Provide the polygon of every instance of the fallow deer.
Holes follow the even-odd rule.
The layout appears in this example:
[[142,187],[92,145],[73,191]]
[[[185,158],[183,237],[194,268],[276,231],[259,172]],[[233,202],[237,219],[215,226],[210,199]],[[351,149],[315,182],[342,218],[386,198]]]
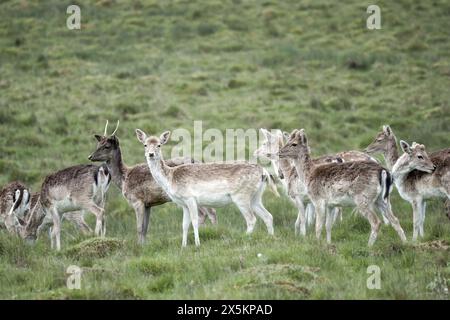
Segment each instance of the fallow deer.
[[[373,142],[366,148],[366,152],[373,154],[381,153],[385,159],[387,167],[391,170],[399,158],[399,154],[398,150],[396,137],[393,131],[389,125],[384,125],[382,130],[376,136]],[[420,218],[420,222],[414,223],[416,230],[413,234],[413,239],[417,239],[417,235],[423,236],[424,232],[423,227],[426,209],[426,199],[437,197],[441,197],[446,199],[445,208],[448,217],[450,218],[450,200],[444,195],[441,192],[439,195],[435,194],[422,197],[419,197],[415,203],[411,203],[413,206],[413,211],[416,210],[415,217]],[[430,153],[429,156],[430,160],[436,165],[442,166],[450,160],[445,160],[450,158],[450,148],[447,148]],[[426,181],[434,181],[421,178],[426,174],[417,172],[417,170],[413,170],[406,179],[410,184],[418,182],[421,186],[416,190],[427,193],[425,186],[422,184]],[[435,187],[431,185],[427,189],[432,189]],[[415,179],[420,176],[419,180]],[[417,213],[419,209],[421,213]]]
[[[306,235],[306,225],[311,224],[314,220],[314,208],[309,201],[304,183],[300,180],[295,167],[290,159],[286,158],[281,159],[276,156],[278,152],[285,144],[289,134],[283,133],[278,129],[271,132],[263,128],[261,130],[266,140],[261,145],[254,153],[255,156],[270,159],[274,172],[278,173],[278,176],[281,181],[286,192],[298,209],[298,214],[295,226],[295,234]],[[331,163],[337,163],[355,161],[377,161],[365,153],[358,151],[346,151],[331,155],[327,155],[312,159],[315,165]],[[327,216],[327,219],[332,219],[331,225],[336,221],[339,216],[342,220],[342,209],[338,207],[332,209],[331,216]],[[308,202],[306,210],[304,204],[306,200]]]
[[[356,206],[359,212],[368,219],[371,226],[371,233],[369,237],[368,245],[372,246],[377,237],[380,225],[380,220],[375,212],[375,208],[381,211],[399,235],[402,241],[406,241],[405,234],[397,219],[392,212],[390,202],[390,193],[392,178],[388,170],[373,161],[356,161],[316,165],[311,159],[306,133],[301,129],[292,132],[287,143],[279,152],[279,157],[292,159],[300,178],[305,184],[307,193],[316,210],[316,236],[319,240],[326,214],[330,207],[347,205]],[[327,242],[331,243],[331,219],[329,219],[326,226],[327,234]]]
[[186,164],[175,167],[169,167],[162,157],[161,146],[169,142],[170,131],[164,132],[159,138],[155,136],[147,136],[142,130],[136,129],[137,138],[144,145],[145,155],[149,168],[155,180],[164,190],[174,203],[182,207],[183,211],[183,230],[182,247],[186,246],[188,232],[191,222],[194,230],[195,244],[200,245],[198,233],[198,206],[212,206],[219,207],[234,203],[242,213],[247,223],[247,233],[252,233],[256,222],[255,214],[262,218],[266,225],[269,234],[273,235],[273,217],[264,207],[261,199],[266,185],[268,182],[276,193],[276,188],[273,184],[270,176],[267,171],[258,165],[245,162],[233,163],[198,163]]
[[5,227],[8,232],[16,234],[20,233],[20,229],[24,223],[24,216],[30,205],[30,191],[22,182],[14,181],[4,186],[0,191],[0,227]]
[[[99,167],[94,179],[93,190],[93,200],[100,208],[105,208],[106,194],[109,188],[111,180],[111,175],[106,165],[103,165]],[[53,218],[51,214],[45,215],[39,201],[40,192],[39,194],[33,194],[31,205],[31,214],[38,216],[28,220],[27,226],[26,228],[28,233],[26,237],[31,238],[30,232],[37,226],[32,221],[44,213],[43,221],[36,227],[39,227],[35,231],[35,236],[39,235],[50,228],[53,224]],[[92,233],[92,230],[86,222],[84,218],[87,211],[83,210],[72,211],[63,213],[61,220],[61,224],[65,220],[69,221],[77,227],[83,234],[87,235]],[[102,225],[102,234],[106,234],[106,218],[105,216]]]
[[69,212],[81,210],[93,213],[96,217],[95,235],[100,236],[105,236],[106,230],[104,211],[104,202],[102,198],[99,202],[98,193],[102,194],[105,190],[99,188],[98,181],[99,172],[106,169],[95,165],[77,165],[59,171],[49,175],[45,179],[42,185],[40,196],[40,204],[45,215],[52,215],[53,223],[51,234],[51,245],[53,249],[55,246],[58,251],[61,247],[60,242],[61,220],[60,215]]
[[[111,135],[107,135],[107,121],[103,135],[94,135],[98,143],[96,149],[89,157],[89,160],[105,162],[112,176],[112,180],[116,186],[120,189],[123,195],[135,211],[136,217],[138,240],[140,244],[144,244],[150,219],[151,208],[171,201],[170,198],[158,184],[151,174],[147,164],[143,163],[130,167],[123,162],[121,150],[118,137],[115,134],[118,128],[119,122]],[[200,208],[202,221],[206,215],[214,225],[217,222],[216,217],[215,210],[211,208]],[[183,159],[174,159],[166,161],[169,166],[174,166],[194,160],[185,158]]]
[[413,209],[413,240],[417,240],[417,236],[424,236],[423,228],[425,217],[424,200],[431,198],[445,198],[450,201],[450,149],[445,149],[434,153],[433,157],[429,157],[425,149],[425,145],[414,143],[410,146],[405,141],[401,140],[400,143],[401,147],[404,152],[395,163],[392,170],[395,184],[401,197],[412,205]]

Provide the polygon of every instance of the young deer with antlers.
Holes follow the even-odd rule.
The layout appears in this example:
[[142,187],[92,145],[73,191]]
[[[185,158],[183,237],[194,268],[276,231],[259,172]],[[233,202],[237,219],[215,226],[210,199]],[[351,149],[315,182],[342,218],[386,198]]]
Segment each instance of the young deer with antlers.
[[[308,203],[306,209],[304,205],[305,201],[309,201],[307,194],[306,187],[303,181],[298,176],[296,168],[290,159],[286,158],[281,159],[276,156],[281,148],[285,145],[285,138],[289,138],[289,134],[283,133],[278,129],[271,132],[263,128],[261,130],[266,140],[261,145],[254,153],[255,156],[265,158],[270,160],[273,168],[282,182],[286,192],[298,209],[298,215],[295,224],[295,234],[306,235],[306,225],[311,224],[314,220],[314,208],[312,204]],[[331,163],[337,163],[353,161],[377,161],[365,153],[358,151],[347,151],[338,153],[334,155],[327,155],[312,159],[312,162],[316,165]],[[329,223],[333,224],[336,220],[338,216],[342,216],[342,209],[336,206],[332,211],[331,216],[327,216],[327,219],[333,219]]]
[[[413,240],[416,240],[418,235],[423,237],[424,233],[423,227],[425,218],[426,206],[426,199],[435,198],[442,198],[446,199],[446,207],[447,215],[450,219],[450,203],[448,189],[449,180],[446,176],[450,170],[450,148],[435,151],[429,155],[430,160],[436,166],[437,171],[430,174],[416,170],[412,170],[409,174],[403,177],[403,181],[407,184],[402,189],[401,197],[410,202],[413,208],[413,217],[414,223]],[[373,142],[366,148],[366,152],[373,154],[379,153],[383,154],[388,168],[392,170],[399,158],[396,136],[389,125],[384,125],[382,131],[378,133]],[[397,186],[400,182],[395,180]]]
[[272,188],[277,188],[273,185],[270,175],[264,169],[257,165],[244,162],[228,164],[224,163],[199,163],[187,164],[175,167],[168,167],[162,156],[161,147],[169,141],[170,131],[164,132],[159,138],[155,136],[147,136],[143,131],[136,129],[137,138],[144,146],[147,163],[154,178],[174,202],[183,208],[183,234],[182,245],[186,247],[188,232],[191,222],[193,226],[196,246],[200,245],[198,233],[198,206],[224,206],[233,202],[239,208],[247,223],[247,233],[252,233],[256,222],[255,214],[262,218],[266,225],[269,234],[273,235],[273,217],[264,207],[261,200],[266,184],[270,183]]
[[[372,161],[357,161],[317,165],[312,161],[305,131],[301,129],[292,132],[287,143],[279,152],[279,157],[292,159],[300,179],[305,182],[307,193],[316,210],[316,237],[320,238],[326,214],[330,207],[347,205],[354,206],[367,218],[371,226],[371,233],[369,237],[368,245],[372,246],[377,237],[380,225],[380,221],[374,210],[379,209],[387,218],[400,237],[403,242],[407,240],[397,218],[392,213],[389,196],[392,180],[390,173],[378,164]],[[327,242],[331,243],[331,218],[326,225],[327,235]]]
[[[105,127],[104,135],[94,135],[98,143],[96,149],[89,157],[90,161],[104,161],[112,175],[112,180],[117,187],[121,190],[123,195],[135,211],[136,217],[138,240],[140,244],[144,244],[150,219],[151,208],[171,201],[170,198],[158,184],[153,177],[146,163],[139,164],[132,167],[126,166],[123,161],[119,140],[115,134],[119,125],[118,121],[115,131],[110,135],[107,134],[108,121]],[[213,208],[200,208],[202,222],[207,215],[212,223],[216,224],[216,214]],[[192,162],[192,159],[174,159],[166,161],[169,166],[176,166],[188,162]]]

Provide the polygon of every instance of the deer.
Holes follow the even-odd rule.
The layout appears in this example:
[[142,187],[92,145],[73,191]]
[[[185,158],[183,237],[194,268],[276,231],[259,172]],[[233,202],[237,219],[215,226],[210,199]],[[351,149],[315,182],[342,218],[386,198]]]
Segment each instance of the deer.
[[[265,139],[259,148],[254,152],[254,156],[270,160],[274,172],[278,174],[278,177],[282,182],[285,192],[298,209],[297,219],[295,223],[295,234],[306,235],[306,225],[310,225],[314,220],[314,208],[309,201],[304,183],[300,180],[296,169],[291,160],[287,158],[281,159],[276,156],[278,152],[285,144],[289,138],[289,134],[278,129],[271,132],[261,127],[261,131]],[[356,151],[347,151],[338,153],[334,155],[325,155],[311,160],[318,165],[329,163],[337,163],[353,161],[377,161],[372,157],[364,152]],[[332,210],[330,218],[327,215],[327,219],[331,219],[333,225],[339,216],[342,220],[342,212],[341,208],[337,207]],[[306,209],[303,203],[308,202]]]
[[[378,133],[373,141],[365,150],[367,153],[374,154],[382,153],[387,166],[391,171],[399,157],[399,152],[397,144],[397,139],[393,131],[389,125],[383,125],[382,130]],[[443,198],[447,199],[445,205],[447,215],[450,219],[450,202],[446,196],[440,192],[433,192],[435,195],[425,195],[420,199],[422,197],[411,196],[407,198],[416,198],[418,199],[411,204],[416,212],[413,216],[420,218],[421,222],[417,221],[417,228],[415,222],[416,232],[413,231],[413,239],[416,240],[419,234],[422,238],[424,233],[423,228],[426,210],[426,200],[432,198]],[[422,184],[425,182],[434,182],[434,180],[424,179],[426,175],[415,170],[413,170],[409,175],[405,181],[412,183],[416,182],[421,185],[417,190],[419,192],[429,193],[426,189],[432,190],[435,186],[431,185],[427,188]],[[449,148],[436,151],[429,154],[429,157],[434,164],[441,167],[450,161],[445,159],[450,158],[450,148]],[[421,178],[419,180],[415,179],[419,177]]]
[[[51,215],[53,222],[51,233],[51,247],[59,251],[61,248],[60,238],[61,228],[61,215],[67,212],[82,210],[93,213],[96,217],[95,235],[104,237],[106,233],[106,228],[104,212],[104,200],[99,201],[98,193],[102,194],[107,192],[101,186],[99,189],[98,180],[99,172],[104,171],[105,168],[90,164],[69,167],[51,174],[47,176],[42,184],[39,201],[45,216]],[[109,184],[110,178],[106,184]]]
[[[38,220],[40,215],[44,215],[44,217],[39,224],[33,223],[33,219],[29,217],[27,224],[27,233],[24,237],[31,239],[35,239],[46,230],[50,230],[51,234],[51,227],[53,224],[53,217],[49,214],[45,215],[40,204],[40,193],[36,193],[32,195],[31,208],[31,214],[36,214]],[[111,181],[111,175],[106,165],[100,165],[94,177],[93,192],[93,199],[96,204],[102,208],[104,208],[106,203],[106,194],[109,188]],[[85,235],[90,235],[93,231],[85,221],[84,217],[87,211],[83,210],[64,212],[61,219],[61,223],[65,220],[67,220],[73,224]],[[102,225],[102,234],[106,233],[106,219],[104,219]]]
[[424,203],[426,199],[435,198],[444,198],[450,201],[450,149],[446,149],[433,153],[433,156],[428,156],[424,145],[413,142],[411,146],[406,142],[401,139],[400,143],[403,153],[395,163],[392,170],[396,187],[401,197],[412,205],[413,211],[413,241],[417,241],[418,236],[424,238],[424,231],[425,209]]
[[[119,120],[113,133],[109,135],[107,132],[108,122],[107,120],[103,135],[93,135],[97,141],[96,150],[87,158],[94,162],[104,162],[112,176],[112,182],[121,190],[122,194],[134,210],[136,217],[138,244],[144,245],[148,230],[150,218],[151,208],[172,201],[169,197],[154,179],[146,163],[138,164],[130,167],[125,164],[122,157],[122,153],[119,140],[115,134],[119,125]],[[204,208],[199,208],[201,214],[200,219],[204,222],[206,215],[213,224],[217,224],[217,220],[215,210],[211,208]],[[167,161],[167,165],[174,166],[193,162],[192,158],[175,158]]]
[[144,146],[144,151],[148,166],[153,177],[174,203],[181,207],[183,211],[183,220],[182,247],[186,247],[189,227],[192,223],[196,247],[200,245],[200,241],[198,233],[198,206],[205,206],[221,207],[233,203],[237,206],[247,223],[247,234],[252,234],[256,221],[255,214],[263,220],[270,235],[274,234],[272,214],[262,205],[262,195],[268,183],[271,187],[273,192],[277,194],[275,185],[269,173],[259,165],[246,162],[224,163],[196,163],[186,164],[175,167],[168,166],[162,156],[161,146],[168,143],[170,136],[170,131],[163,132],[159,137],[149,136],[140,129],[136,129],[136,137]]
[[[287,144],[277,153],[281,159],[287,158],[292,160],[300,178],[305,184],[307,194],[316,209],[316,223],[315,228],[316,238],[319,239],[322,231],[325,218],[331,207],[340,206],[354,206],[369,222],[371,226],[371,232],[369,236],[368,247],[372,246],[376,241],[381,222],[376,213],[376,209],[383,213],[397,233],[402,241],[407,241],[404,232],[397,218],[392,211],[390,201],[390,192],[392,185],[392,177],[389,171],[376,162],[370,161],[355,161],[317,165],[311,158],[307,137],[304,129],[295,129],[290,135]],[[328,219],[326,225],[326,237],[327,243],[331,243],[331,219]]]
[[30,190],[25,184],[19,181],[14,181],[4,186],[0,191],[0,227],[5,227],[7,231],[13,234],[19,234],[23,224],[24,224],[24,216],[30,205]]

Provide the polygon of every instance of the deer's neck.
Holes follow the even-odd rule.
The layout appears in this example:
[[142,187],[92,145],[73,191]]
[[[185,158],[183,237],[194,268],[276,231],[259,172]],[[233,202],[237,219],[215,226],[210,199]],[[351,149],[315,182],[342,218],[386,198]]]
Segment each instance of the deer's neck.
[[157,160],[151,160],[147,159],[147,162],[151,173],[156,182],[160,185],[165,192],[170,196],[171,192],[170,191],[170,176],[172,168],[166,165],[166,164],[162,157],[161,159]]
[[399,157],[392,168],[392,173],[394,180],[394,182],[399,189],[403,184],[407,175],[412,171],[408,164],[408,156],[409,155],[405,154],[400,157]]
[[111,176],[114,183],[115,184],[122,190],[123,185],[123,181],[124,181],[127,169],[123,162],[123,161],[120,148],[118,148],[114,153],[112,159],[108,160],[106,164],[108,168],[111,173]]
[[280,169],[285,177],[286,178],[289,174],[292,167],[292,164],[290,160],[285,158],[278,160],[278,165]]
[[386,150],[383,155],[384,157],[389,170],[393,170],[393,168],[395,164],[399,158],[397,146],[396,141],[396,139],[392,139],[389,143]]
[[293,161],[295,167],[299,178],[304,184],[306,184],[312,171],[314,167],[314,165],[311,158],[309,153],[307,153],[300,155],[299,158],[295,158]]

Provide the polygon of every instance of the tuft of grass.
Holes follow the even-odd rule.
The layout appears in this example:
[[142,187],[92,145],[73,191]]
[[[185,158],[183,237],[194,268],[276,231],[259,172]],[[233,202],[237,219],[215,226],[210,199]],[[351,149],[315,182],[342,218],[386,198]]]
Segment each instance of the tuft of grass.
[[110,255],[124,246],[124,241],[119,239],[111,238],[91,238],[93,239],[88,239],[82,242],[68,248],[64,251],[64,255],[72,257],[76,259],[97,258],[102,258]]

